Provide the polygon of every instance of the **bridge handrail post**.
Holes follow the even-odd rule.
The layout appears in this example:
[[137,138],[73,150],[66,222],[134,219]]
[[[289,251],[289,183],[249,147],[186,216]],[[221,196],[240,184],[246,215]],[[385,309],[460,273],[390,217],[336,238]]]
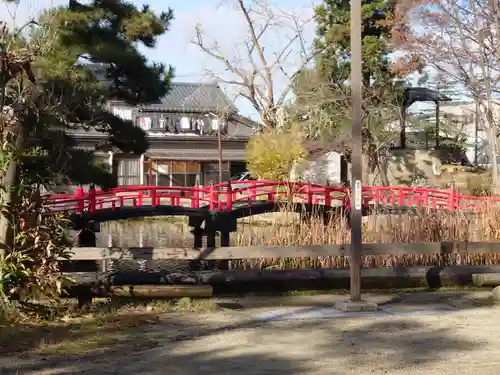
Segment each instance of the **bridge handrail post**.
[[423,192],[423,197],[422,201],[424,209],[429,207],[429,193],[428,189],[425,189],[424,194]]
[[96,204],[96,192],[95,187],[92,183],[89,188],[88,195],[89,193],[89,212],[95,212]]
[[453,211],[457,208],[456,195],[455,188],[453,187],[452,186],[449,196],[448,208]]
[[398,192],[398,203],[399,207],[403,207],[404,205],[405,197],[405,193],[401,188]]
[[251,201],[257,200],[257,193],[256,182],[252,183],[252,184],[250,188],[250,197],[249,197]]
[[209,207],[210,211],[213,211],[215,208],[215,189],[213,184],[210,184],[209,189]]
[[143,204],[143,190],[139,190],[138,193],[138,199],[137,201],[139,206],[142,206]]
[[307,203],[308,205],[312,205],[313,203],[313,196],[311,190],[311,186],[309,184],[305,184],[304,186],[304,190],[306,194],[307,199]]
[[79,187],[75,189],[75,193],[74,195],[77,201],[77,213],[83,213],[83,212],[85,208],[84,194],[85,196],[84,189],[81,187]]
[[151,203],[152,207],[156,207],[157,203],[157,192],[156,188],[153,188],[151,191]]
[[324,205],[327,207],[331,207],[331,189],[329,185],[328,184],[325,188],[324,195],[325,193],[324,201]]
[[374,202],[374,206],[377,207],[379,206],[380,202],[380,189],[377,187],[373,187],[372,190],[373,198]]
[[232,211],[233,197],[232,187],[230,182],[228,182],[228,185],[226,195],[226,210],[227,212],[231,212]]
[[197,179],[195,183],[195,188],[193,194],[193,198],[191,207],[194,208],[199,208],[199,202],[200,196],[199,183]]
[[345,190],[344,203],[345,207],[344,205],[345,212],[350,212],[351,208],[351,195],[352,189],[350,186]]

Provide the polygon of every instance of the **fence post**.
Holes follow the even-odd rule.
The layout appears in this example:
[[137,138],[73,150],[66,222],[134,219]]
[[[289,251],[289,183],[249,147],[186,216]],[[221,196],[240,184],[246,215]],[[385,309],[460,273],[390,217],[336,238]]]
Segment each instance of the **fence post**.
[[82,187],[78,187],[75,191],[75,195],[74,195],[77,201],[76,204],[78,213],[83,213],[85,207],[84,196],[85,195],[84,190]]

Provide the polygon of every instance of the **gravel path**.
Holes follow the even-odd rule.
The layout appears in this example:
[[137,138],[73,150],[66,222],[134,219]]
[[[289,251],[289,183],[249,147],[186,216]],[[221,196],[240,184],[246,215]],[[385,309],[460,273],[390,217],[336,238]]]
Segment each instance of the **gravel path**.
[[303,374],[312,375],[384,374],[404,375],[415,374],[441,375],[461,373],[466,374],[498,373],[495,363],[500,357],[500,328],[498,324],[499,307],[478,307],[459,311],[449,315],[373,316],[369,317],[255,322],[255,311],[228,311],[205,315],[169,315],[162,318],[160,323],[134,332],[135,344],[119,350],[110,345],[93,354],[77,358],[42,358],[33,356],[11,357],[0,360],[0,374],[32,374],[42,375],[57,374],[184,375],[223,375],[228,374],[253,375],[278,374],[295,375]]

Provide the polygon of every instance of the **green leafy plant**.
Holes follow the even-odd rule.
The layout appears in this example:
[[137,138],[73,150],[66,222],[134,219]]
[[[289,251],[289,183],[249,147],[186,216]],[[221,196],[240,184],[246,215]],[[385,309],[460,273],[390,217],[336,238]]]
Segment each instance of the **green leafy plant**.
[[62,215],[53,213],[44,206],[38,187],[26,186],[21,185],[20,199],[12,204],[3,207],[3,214],[11,218],[10,225],[12,226],[14,239],[12,248],[6,250],[6,254],[2,262],[2,273],[0,279],[4,296],[10,298],[14,297],[22,301],[43,296],[51,298],[58,298],[63,290],[63,286],[70,280],[62,275],[59,268],[59,262],[64,259],[71,259],[71,245],[67,240],[65,232],[67,225],[67,220]]
[[[18,30],[10,30],[5,22],[0,21],[0,176],[2,185],[0,207],[0,291],[3,302],[15,298],[24,301],[42,296],[56,299],[61,293],[66,280],[60,272],[59,261],[70,257],[70,244],[66,242],[64,217],[47,209],[40,194],[41,185],[49,190],[56,185],[93,183],[104,188],[116,186],[116,177],[101,163],[95,163],[95,150],[85,150],[80,147],[73,133],[88,130],[104,135],[96,150],[118,149],[124,153],[143,154],[148,147],[147,135],[131,121],[112,114],[105,106],[110,99],[118,100],[132,106],[157,100],[169,92],[173,69],[159,63],[149,63],[138,47],[153,48],[158,37],[166,32],[174,15],[171,10],[157,14],[146,6],[139,8],[126,1],[103,2],[95,0],[88,2],[70,1],[68,5],[46,9],[36,21],[31,21]],[[96,74],[100,70],[109,81],[103,83]]]

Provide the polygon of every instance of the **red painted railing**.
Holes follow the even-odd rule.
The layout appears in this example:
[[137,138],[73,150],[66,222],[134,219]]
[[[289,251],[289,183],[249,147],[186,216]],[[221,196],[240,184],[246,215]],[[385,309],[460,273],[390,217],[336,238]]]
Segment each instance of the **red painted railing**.
[[[350,189],[313,184],[294,182],[257,181],[252,180],[218,184],[207,187],[141,186],[118,187],[107,191],[91,189],[85,191],[80,187],[74,195],[51,195],[45,197],[47,206],[54,211],[82,213],[86,211],[93,212],[103,209],[115,209],[121,207],[131,207],[167,205],[179,207],[189,207],[194,209],[207,206],[211,211],[231,211],[236,205],[245,204],[251,207],[254,201],[287,202],[322,205],[329,207],[342,206],[349,208],[350,196]],[[370,205],[386,207],[415,207],[454,210],[461,209],[478,211],[490,204],[499,204],[500,197],[480,197],[460,195],[455,190],[443,190],[420,188],[394,187],[363,187],[362,201],[365,207]]]

